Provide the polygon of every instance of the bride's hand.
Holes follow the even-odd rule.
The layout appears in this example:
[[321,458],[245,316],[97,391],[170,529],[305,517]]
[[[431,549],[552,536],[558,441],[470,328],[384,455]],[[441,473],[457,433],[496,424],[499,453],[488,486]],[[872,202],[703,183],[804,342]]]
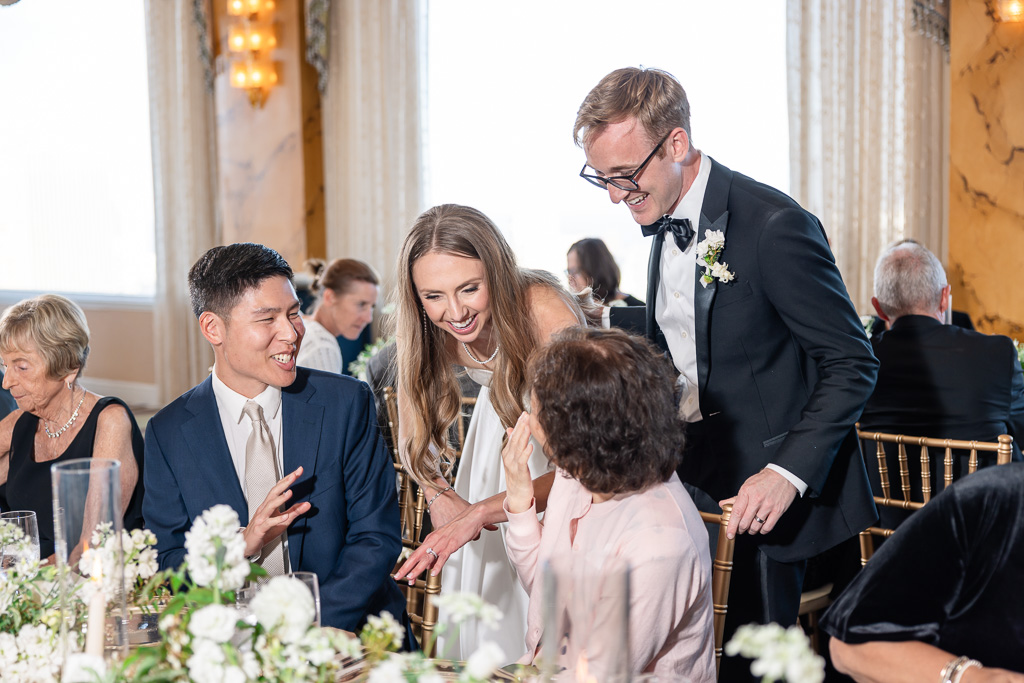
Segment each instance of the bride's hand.
[[506,504],[510,513],[523,513],[531,507],[534,496],[534,488],[529,466],[529,459],[533,451],[533,445],[530,440],[529,414],[523,411],[514,428],[507,429],[508,439],[501,453],[506,477]]
[[420,546],[403,564],[394,575],[396,580],[408,580],[411,584],[425,569],[431,569],[432,576],[438,574],[450,556],[467,543],[478,538],[483,528],[497,528],[491,525],[482,525],[480,518],[478,505],[469,505],[448,524],[436,529],[425,538]]
[[431,523],[433,528],[437,529],[446,525],[464,512],[470,507],[470,503],[460,496],[453,489],[444,492],[434,500],[429,509]]

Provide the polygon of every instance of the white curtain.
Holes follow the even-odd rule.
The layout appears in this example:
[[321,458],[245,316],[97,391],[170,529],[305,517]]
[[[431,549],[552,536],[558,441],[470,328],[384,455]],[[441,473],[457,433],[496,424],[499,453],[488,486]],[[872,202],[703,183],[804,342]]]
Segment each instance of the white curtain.
[[796,200],[822,220],[853,302],[862,313],[870,311],[874,266],[882,248],[894,239],[916,238],[945,262],[948,245],[948,65],[944,46],[913,29],[912,0],[863,0],[859,2],[835,2],[831,0],[788,0],[787,42],[792,194]]
[[156,215],[157,287],[155,307],[156,375],[161,403],[166,404],[206,377],[213,360],[211,348],[202,336],[190,308],[187,281],[187,271],[200,254],[217,243],[217,226],[215,206],[216,158],[214,147],[214,120],[213,95],[207,90],[200,55],[199,35],[193,20],[193,0],[147,0],[146,10]]
[[405,233],[422,209],[423,134],[421,120],[425,67],[426,30],[425,5],[421,0],[337,0],[331,3],[330,31],[329,78],[322,104],[327,251],[328,258],[348,257],[365,260],[380,270],[386,284],[391,284],[396,259]]

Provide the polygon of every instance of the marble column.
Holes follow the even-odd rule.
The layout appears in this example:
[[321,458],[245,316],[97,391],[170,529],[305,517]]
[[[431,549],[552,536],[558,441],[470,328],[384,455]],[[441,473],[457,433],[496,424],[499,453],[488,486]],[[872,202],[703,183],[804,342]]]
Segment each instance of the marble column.
[[278,82],[270,91],[262,108],[253,108],[245,90],[230,87],[226,47],[230,19],[226,13],[226,0],[214,0],[215,34],[214,50],[218,65],[215,86],[218,178],[223,242],[253,241],[265,244],[279,251],[295,270],[299,270],[307,257],[325,255],[322,147],[319,94],[316,89],[316,72],[304,60],[302,0],[277,0],[274,21],[278,45],[270,54],[277,68]]
[[951,90],[949,269],[955,308],[967,310],[980,331],[1005,334],[1024,340],[1024,23],[1000,23],[995,0],[951,0],[950,60]]

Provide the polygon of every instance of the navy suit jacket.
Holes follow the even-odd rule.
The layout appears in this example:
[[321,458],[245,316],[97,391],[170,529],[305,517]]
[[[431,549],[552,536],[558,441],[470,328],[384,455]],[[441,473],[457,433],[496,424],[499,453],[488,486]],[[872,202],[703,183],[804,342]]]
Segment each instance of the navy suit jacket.
[[[358,632],[368,615],[387,610],[398,618],[404,614],[405,600],[390,575],[401,549],[399,518],[393,468],[378,429],[373,399],[366,384],[351,378],[299,367],[295,383],[282,389],[284,472],[291,472],[301,465],[304,469],[288,505],[308,500],[313,508],[288,527],[289,557],[292,571],[315,571],[320,581],[322,625]],[[183,563],[185,534],[199,515],[214,504],[228,504],[237,511],[243,525],[249,518],[247,505],[224,435],[210,377],[153,416],[146,429],[144,514],[148,526],[157,536],[160,568],[176,568]]]
[[[767,556],[779,561],[797,561],[811,557],[858,533],[877,518],[854,427],[874,385],[878,365],[838,270],[819,221],[789,197],[713,161],[695,239],[703,240],[709,230],[722,230],[726,242],[720,259],[735,275],[735,280],[701,286],[699,265],[694,291],[695,335],[702,423],[691,430],[691,442],[679,471],[681,478],[718,500],[735,495],[744,481],[770,463],[783,467],[809,485],[805,496],[798,497],[771,533],[757,538]],[[654,239],[649,266],[647,328],[649,339],[668,349],[654,315],[663,235]]]

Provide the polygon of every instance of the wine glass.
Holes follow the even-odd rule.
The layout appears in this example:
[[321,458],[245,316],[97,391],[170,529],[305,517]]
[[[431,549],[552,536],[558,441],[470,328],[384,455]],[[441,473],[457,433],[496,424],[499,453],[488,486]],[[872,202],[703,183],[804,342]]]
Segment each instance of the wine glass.
[[0,548],[0,570],[6,571],[19,563],[38,561],[40,557],[40,546],[37,517],[34,511],[19,510],[0,513],[0,524],[8,524],[18,528],[24,533],[26,543],[20,544],[16,547],[10,544]]
[[314,623],[318,628],[321,624],[321,610],[319,586],[317,573],[304,571],[292,572],[288,575],[303,582],[310,591],[314,601],[315,615]]

